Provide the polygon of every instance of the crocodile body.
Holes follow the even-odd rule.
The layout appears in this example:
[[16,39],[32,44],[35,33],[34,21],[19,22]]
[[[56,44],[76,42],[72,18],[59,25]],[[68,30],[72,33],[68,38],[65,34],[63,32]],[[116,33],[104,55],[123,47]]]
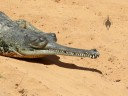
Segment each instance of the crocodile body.
[[47,33],[43,32],[36,28],[28,22],[24,20],[20,20],[14,21],[12,20],[6,15],[2,12],[0,12],[0,55],[11,57],[22,58],[40,58],[47,55],[61,55],[72,56],[85,57],[89,57],[94,59],[95,58],[99,57],[99,52],[95,49],[88,50],[82,49],[72,48],[61,45],[56,43],[57,39],[55,33]]

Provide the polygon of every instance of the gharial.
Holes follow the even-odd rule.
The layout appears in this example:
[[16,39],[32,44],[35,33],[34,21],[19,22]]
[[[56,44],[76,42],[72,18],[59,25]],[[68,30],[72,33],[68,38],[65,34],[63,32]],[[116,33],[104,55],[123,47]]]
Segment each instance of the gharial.
[[6,15],[2,12],[0,12],[0,55],[11,57],[22,58],[39,58],[43,57],[47,55],[63,55],[72,56],[85,57],[89,57],[93,59],[99,57],[100,54],[99,53],[96,49],[87,50],[83,49],[72,48],[61,45],[56,43],[57,39],[55,33],[45,33],[36,28],[28,22],[22,19],[23,20],[18,20],[14,21],[12,20]]

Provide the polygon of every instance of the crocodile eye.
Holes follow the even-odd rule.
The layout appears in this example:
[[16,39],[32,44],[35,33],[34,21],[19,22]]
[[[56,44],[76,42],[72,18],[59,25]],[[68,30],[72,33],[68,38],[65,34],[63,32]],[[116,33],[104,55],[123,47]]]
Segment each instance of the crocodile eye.
[[41,49],[39,48],[44,48],[47,44],[48,43],[46,39],[42,38],[39,38],[35,40],[29,44],[31,47]]

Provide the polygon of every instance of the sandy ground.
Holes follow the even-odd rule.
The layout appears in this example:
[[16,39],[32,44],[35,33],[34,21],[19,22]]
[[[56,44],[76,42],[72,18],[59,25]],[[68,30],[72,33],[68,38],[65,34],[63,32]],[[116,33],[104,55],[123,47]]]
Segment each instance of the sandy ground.
[[[21,60],[0,56],[0,96],[127,96],[128,92],[128,30],[128,4],[127,0],[0,0],[0,10],[7,14],[8,16],[14,20],[21,19],[25,19],[41,30],[45,32],[55,32],[58,38],[58,43],[68,46],[86,49],[91,49],[96,48],[101,54],[99,58],[94,60],[87,58],[83,58],[64,56],[48,56],[44,58],[40,59]],[[108,31],[104,25],[105,20],[109,15],[112,25]]]

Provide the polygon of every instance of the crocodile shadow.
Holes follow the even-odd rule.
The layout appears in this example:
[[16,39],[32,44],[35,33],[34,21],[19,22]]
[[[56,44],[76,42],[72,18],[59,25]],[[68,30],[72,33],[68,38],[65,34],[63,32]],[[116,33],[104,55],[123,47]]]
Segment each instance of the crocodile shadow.
[[51,55],[47,56],[46,56],[42,58],[28,59],[20,59],[18,60],[23,60],[29,62],[41,64],[48,65],[53,65],[53,64],[58,66],[61,67],[70,69],[83,70],[87,71],[96,72],[100,74],[101,74],[103,73],[99,70],[93,68],[81,67],[74,64],[68,63],[63,62],[59,60],[61,58],[59,57],[54,55],[50,56]]

